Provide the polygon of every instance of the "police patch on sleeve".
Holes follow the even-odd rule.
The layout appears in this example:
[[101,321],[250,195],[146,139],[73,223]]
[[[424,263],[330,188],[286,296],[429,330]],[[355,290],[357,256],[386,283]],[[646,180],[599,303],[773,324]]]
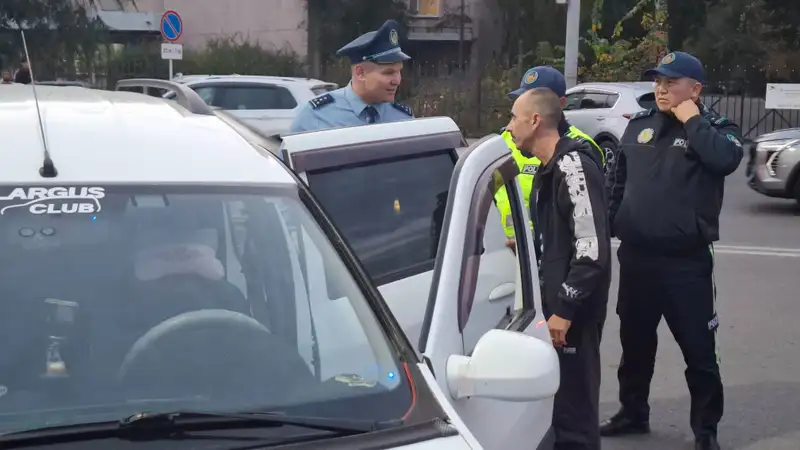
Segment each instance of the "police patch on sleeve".
[[732,142],[739,147],[742,147],[742,144],[738,138],[733,134],[727,134],[727,139]]
[[104,187],[33,187],[25,188],[19,187],[13,189],[8,195],[0,197],[0,215],[4,215],[13,210],[26,210],[32,214],[43,215],[90,214],[100,212],[102,208],[100,200],[105,197]]

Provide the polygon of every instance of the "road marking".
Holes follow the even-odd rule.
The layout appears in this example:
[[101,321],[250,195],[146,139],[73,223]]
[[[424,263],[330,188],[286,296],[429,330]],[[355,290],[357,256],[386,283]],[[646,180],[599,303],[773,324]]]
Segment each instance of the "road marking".
[[[777,257],[800,258],[800,248],[785,248],[771,247],[749,246],[715,244],[714,249],[716,254],[747,255],[754,256]],[[619,247],[620,241],[616,239],[612,239],[612,246]]]

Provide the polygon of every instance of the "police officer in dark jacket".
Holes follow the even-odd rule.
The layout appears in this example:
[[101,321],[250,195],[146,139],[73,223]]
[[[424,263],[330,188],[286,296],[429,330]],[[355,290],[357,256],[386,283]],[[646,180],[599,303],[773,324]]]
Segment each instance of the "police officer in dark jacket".
[[600,354],[600,339],[605,318],[610,280],[610,242],[604,187],[604,172],[601,154],[588,142],[560,135],[558,127],[561,117],[560,99],[547,88],[537,88],[520,95],[512,109],[512,118],[507,128],[519,150],[527,156],[533,155],[540,159],[542,164],[534,181],[534,192],[536,216],[535,229],[541,233],[544,245],[541,260],[541,273],[544,311],[554,345],[559,351],[561,383],[555,398],[553,423],[556,439],[555,450],[600,450],[599,420]]
[[621,322],[620,335],[623,353],[618,372],[622,408],[615,416],[601,425],[601,433],[606,436],[649,432],[649,388],[653,373],[657,344],[657,327],[663,315],[683,354],[688,367],[685,373],[691,397],[690,423],[695,436],[697,450],[718,449],[717,426],[723,414],[723,393],[716,342],[716,331],[719,325],[715,302],[713,242],[719,239],[719,216],[722,204],[725,177],[736,170],[743,156],[740,132],[737,126],[706,108],[699,100],[705,74],[701,62],[690,54],[675,52],[664,56],[657,68],[646,71],[646,75],[655,75],[656,108],[633,115],[622,138],[616,163],[607,180],[611,231],[622,242],[618,251],[620,274],[617,312]]

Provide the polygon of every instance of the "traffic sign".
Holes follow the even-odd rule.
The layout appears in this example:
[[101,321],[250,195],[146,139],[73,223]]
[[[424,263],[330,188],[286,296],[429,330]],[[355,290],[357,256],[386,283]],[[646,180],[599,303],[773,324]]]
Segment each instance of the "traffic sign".
[[179,14],[173,10],[168,10],[162,15],[160,28],[162,36],[166,41],[172,42],[177,41],[181,36],[183,31],[182,26],[182,20]]
[[183,44],[165,43],[161,43],[161,55],[162,59],[169,60],[182,60],[183,54]]

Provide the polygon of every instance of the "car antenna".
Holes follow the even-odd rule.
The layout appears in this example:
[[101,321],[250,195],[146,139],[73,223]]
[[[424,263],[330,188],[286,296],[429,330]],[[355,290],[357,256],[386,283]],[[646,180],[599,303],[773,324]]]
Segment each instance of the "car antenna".
[[31,84],[38,120],[39,128],[44,149],[43,161],[42,166],[39,170],[40,175],[45,178],[55,178],[57,175],[57,171],[53,162],[47,145],[47,141],[38,98],[36,88],[36,84],[34,72],[24,32],[20,27],[21,36],[26,60],[28,64],[28,68],[31,80]]

